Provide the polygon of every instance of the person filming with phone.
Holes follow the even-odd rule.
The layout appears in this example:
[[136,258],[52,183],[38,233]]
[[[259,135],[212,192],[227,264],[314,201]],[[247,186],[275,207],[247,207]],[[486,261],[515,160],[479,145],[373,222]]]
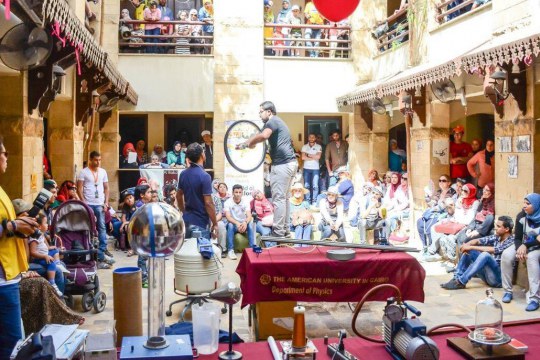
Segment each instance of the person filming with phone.
[[[26,242],[25,238],[34,233],[38,226],[34,218],[26,216],[16,217],[14,208],[8,196],[0,185],[0,305],[0,336],[0,360],[9,359],[11,353],[18,340],[22,338],[21,315],[19,284],[24,272],[28,269]],[[7,168],[8,158],[8,152],[5,148],[3,139],[0,135],[0,181],[4,176]]]

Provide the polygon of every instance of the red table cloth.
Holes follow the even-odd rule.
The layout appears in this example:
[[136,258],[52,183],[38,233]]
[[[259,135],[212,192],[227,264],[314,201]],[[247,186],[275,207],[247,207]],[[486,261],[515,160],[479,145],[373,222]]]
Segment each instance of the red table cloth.
[[[540,320],[537,319],[532,321],[518,322],[504,325],[503,330],[511,336],[528,345],[528,352],[525,357],[527,359],[537,359],[540,353]],[[384,348],[384,344],[379,344],[367,341],[357,337],[344,338],[345,349],[358,358],[363,359],[392,359]],[[232,348],[243,353],[243,359],[273,360],[268,344],[265,340],[260,342],[236,344]],[[431,336],[438,346],[441,360],[455,360],[464,358],[446,344],[446,339],[450,337],[465,337],[467,333],[458,331],[456,332],[449,332]],[[318,350],[317,360],[327,360],[332,358],[326,354],[327,348],[324,344],[322,339],[314,339],[313,341]],[[218,353],[227,349],[227,344],[220,344],[218,352],[212,355],[201,355],[198,359],[202,360],[209,359],[215,359]],[[336,343],[338,339],[330,339],[328,343]],[[278,349],[282,350],[278,340]]]
[[[359,302],[368,290],[379,284],[388,283],[395,285],[400,289],[404,300],[424,301],[423,287],[425,276],[425,271],[415,258],[405,252],[382,252],[377,250],[357,249],[355,258],[348,261],[329,260],[325,255],[329,247],[314,247],[292,248],[281,247],[266,249],[260,254],[256,254],[250,249],[245,250],[236,271],[240,276],[243,295],[242,307],[264,301],[344,302]],[[394,295],[393,291],[385,290],[375,293],[371,300],[384,300]]]

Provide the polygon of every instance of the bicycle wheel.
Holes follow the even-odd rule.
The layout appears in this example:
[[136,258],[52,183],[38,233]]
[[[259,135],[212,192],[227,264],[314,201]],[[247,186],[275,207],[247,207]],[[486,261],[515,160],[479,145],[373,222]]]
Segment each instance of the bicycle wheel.
[[254,122],[246,120],[241,120],[233,123],[227,130],[224,137],[224,152],[227,160],[233,168],[242,173],[248,173],[252,172],[261,166],[265,158],[267,147],[266,142],[258,143],[254,148],[236,149],[236,146],[243,143],[252,136],[261,132],[261,130]]

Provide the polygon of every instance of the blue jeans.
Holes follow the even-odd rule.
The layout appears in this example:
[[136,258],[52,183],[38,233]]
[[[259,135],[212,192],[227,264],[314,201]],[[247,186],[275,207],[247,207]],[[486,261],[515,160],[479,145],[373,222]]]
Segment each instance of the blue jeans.
[[323,224],[322,220],[319,224],[318,228],[321,233],[321,240],[329,238],[332,234],[336,234],[338,236],[338,240],[336,241],[344,242],[347,240],[346,239],[343,225],[340,226],[337,231],[333,230],[332,229],[330,225]]
[[291,230],[294,230],[295,235],[295,239],[307,240],[311,240],[312,226],[314,225],[309,224],[307,225],[299,225],[295,226],[291,225]]
[[490,253],[486,252],[481,252],[476,250],[472,250],[462,255],[456,268],[454,277],[460,282],[465,285],[475,274],[491,287],[501,287],[502,281],[500,268],[496,261]]
[[[51,272],[56,271],[56,262],[52,260],[49,264],[45,259],[33,259],[32,262],[40,265],[44,267],[45,267],[47,272]],[[52,249],[48,251],[48,255],[54,258],[54,254],[55,256],[59,251],[56,249]]]
[[10,284],[11,285],[0,286],[0,360],[8,360],[12,351],[18,340],[22,338],[21,315],[19,284],[20,283]]
[[[234,235],[239,232],[236,225],[232,223],[228,223],[227,226],[227,250],[229,251],[234,250]],[[248,237],[249,247],[253,247],[255,243],[255,235],[253,231],[253,221],[252,221],[247,224],[247,228],[246,232]]]
[[186,223],[186,234],[185,238],[187,239],[192,237],[192,236],[193,231],[200,231],[203,238],[209,239],[212,237],[208,228],[204,228],[197,225],[194,225]]
[[[310,30],[312,31],[307,31],[305,32],[306,44],[307,47],[318,47],[319,45],[319,41],[317,40],[320,40],[322,35],[321,29],[307,29],[305,30]],[[318,57],[319,51],[320,50],[311,50],[310,52],[309,50],[310,57]],[[312,42],[310,40],[310,39],[314,39],[318,41]]]
[[147,281],[148,281],[148,265],[147,267],[148,256],[143,256],[139,255],[138,257],[137,266],[141,269],[142,281],[143,283]]
[[[147,30],[149,29],[145,29],[145,35],[160,35],[160,29],[158,26],[158,28]],[[147,46],[145,53],[158,53],[158,47],[156,46]],[[158,43],[160,39],[156,38],[147,38],[143,41],[150,43]]]
[[263,236],[267,236],[271,234],[272,228],[271,227],[263,226],[261,222],[262,221],[257,221],[256,224],[256,233],[262,234],[260,235]]
[[[55,282],[60,291],[63,293],[65,292],[65,280],[63,272],[60,269],[56,268],[55,277]],[[29,270],[37,272],[40,276],[45,277],[46,277],[46,268],[36,263],[30,263],[29,266]]]
[[328,185],[328,187],[336,185],[339,179],[337,176],[329,176]]
[[304,182],[304,186],[308,191],[306,198],[307,202],[311,204],[315,204],[315,200],[316,200],[319,193],[319,169],[304,169],[303,172]]
[[98,234],[99,243],[98,252],[98,260],[103,262],[104,258],[104,253],[107,249],[107,236],[105,224],[105,220],[104,207],[101,205],[88,205],[93,211],[95,215],[96,219],[96,223]]

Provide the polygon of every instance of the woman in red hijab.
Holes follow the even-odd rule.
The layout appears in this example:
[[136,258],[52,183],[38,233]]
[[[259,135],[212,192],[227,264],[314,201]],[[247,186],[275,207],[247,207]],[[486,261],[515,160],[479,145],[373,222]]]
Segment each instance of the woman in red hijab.
[[140,166],[136,158],[134,161],[130,162],[129,155],[131,153],[135,153],[136,151],[134,145],[131,143],[126,143],[123,148],[122,153],[123,157],[122,155],[120,162],[120,167],[123,168],[137,168]]
[[458,241],[460,244],[465,243],[473,239],[487,236],[490,233],[494,226],[495,202],[494,196],[495,188],[493,183],[489,183],[483,187],[482,199],[480,199],[474,221],[470,223],[466,229],[464,234],[458,234]]

